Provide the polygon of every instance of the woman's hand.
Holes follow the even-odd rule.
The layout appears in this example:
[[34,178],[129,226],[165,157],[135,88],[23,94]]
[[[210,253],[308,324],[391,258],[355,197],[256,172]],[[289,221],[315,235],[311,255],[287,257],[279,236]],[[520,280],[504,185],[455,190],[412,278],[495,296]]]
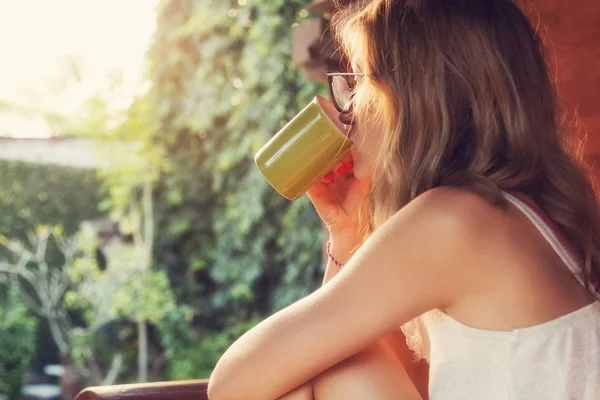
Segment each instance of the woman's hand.
[[[362,243],[368,230],[368,208],[369,184],[357,180],[353,173],[354,159],[351,154],[325,176],[322,180],[312,186],[307,193],[317,212],[329,231],[334,254],[340,262],[346,263],[352,254]],[[352,130],[356,128],[356,121],[351,113],[339,113],[331,102],[322,102],[323,109],[334,124],[347,135],[351,136]]]
[[336,256],[341,262],[345,263],[354,249],[360,245],[368,229],[368,203],[369,185],[358,181],[353,175],[352,170],[354,161],[351,155],[337,166],[319,182],[312,186],[307,193],[317,212],[330,232],[332,243],[336,251]]

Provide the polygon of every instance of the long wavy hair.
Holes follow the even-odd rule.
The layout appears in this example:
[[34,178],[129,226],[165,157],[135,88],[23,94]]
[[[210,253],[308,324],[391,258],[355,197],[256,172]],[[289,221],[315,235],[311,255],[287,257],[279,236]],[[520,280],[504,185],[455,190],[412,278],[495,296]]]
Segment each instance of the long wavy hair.
[[361,68],[367,78],[357,88],[354,111],[359,121],[375,117],[385,129],[371,188],[369,214],[372,231],[413,199],[428,190],[440,186],[460,187],[477,193],[496,206],[507,207],[501,190],[527,195],[543,210],[565,237],[583,266],[583,278],[588,285],[600,276],[600,214],[591,172],[583,160],[581,139],[560,124],[554,81],[550,73],[542,39],[519,7],[510,0],[371,0],[354,2],[348,7],[339,7],[331,22],[332,31],[345,56],[354,68]]

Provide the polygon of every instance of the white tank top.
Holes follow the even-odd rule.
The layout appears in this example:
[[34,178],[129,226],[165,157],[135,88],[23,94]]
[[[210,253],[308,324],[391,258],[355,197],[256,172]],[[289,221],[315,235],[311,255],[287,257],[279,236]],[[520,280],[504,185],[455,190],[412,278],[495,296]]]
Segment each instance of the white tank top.
[[[467,400],[471,399],[502,400],[560,400],[600,400],[600,302],[596,302],[550,321],[538,325],[510,331],[498,331],[473,328],[460,323],[440,310],[429,311],[402,327],[410,348],[429,361],[429,390],[430,400]],[[529,218],[576,277],[583,284],[580,274],[581,269],[568,249],[564,246],[545,220],[522,200],[504,192],[505,197]]]

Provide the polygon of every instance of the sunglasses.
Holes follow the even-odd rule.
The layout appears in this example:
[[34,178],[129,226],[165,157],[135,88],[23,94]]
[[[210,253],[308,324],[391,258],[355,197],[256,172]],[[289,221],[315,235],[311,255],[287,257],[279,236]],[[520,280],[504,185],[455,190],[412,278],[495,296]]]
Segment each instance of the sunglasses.
[[329,90],[333,104],[340,113],[348,113],[352,111],[352,106],[356,84],[357,82],[356,77],[360,77],[364,76],[364,73],[327,72]]

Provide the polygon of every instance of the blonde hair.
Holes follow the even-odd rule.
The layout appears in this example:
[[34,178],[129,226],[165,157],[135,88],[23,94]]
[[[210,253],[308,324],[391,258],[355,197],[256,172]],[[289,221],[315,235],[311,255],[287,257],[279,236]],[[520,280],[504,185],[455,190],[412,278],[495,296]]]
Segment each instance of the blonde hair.
[[549,72],[542,40],[517,5],[511,0],[375,0],[354,2],[349,8],[340,8],[331,21],[333,32],[346,58],[362,68],[369,83],[359,84],[354,113],[358,119],[377,118],[385,129],[372,184],[369,212],[372,231],[406,204],[425,191],[440,186],[460,187],[477,193],[496,206],[507,206],[501,190],[521,192],[538,204],[566,237],[582,261],[586,283],[600,275],[600,225],[598,202],[589,171],[582,158],[581,143],[562,129],[558,121],[554,82]]

